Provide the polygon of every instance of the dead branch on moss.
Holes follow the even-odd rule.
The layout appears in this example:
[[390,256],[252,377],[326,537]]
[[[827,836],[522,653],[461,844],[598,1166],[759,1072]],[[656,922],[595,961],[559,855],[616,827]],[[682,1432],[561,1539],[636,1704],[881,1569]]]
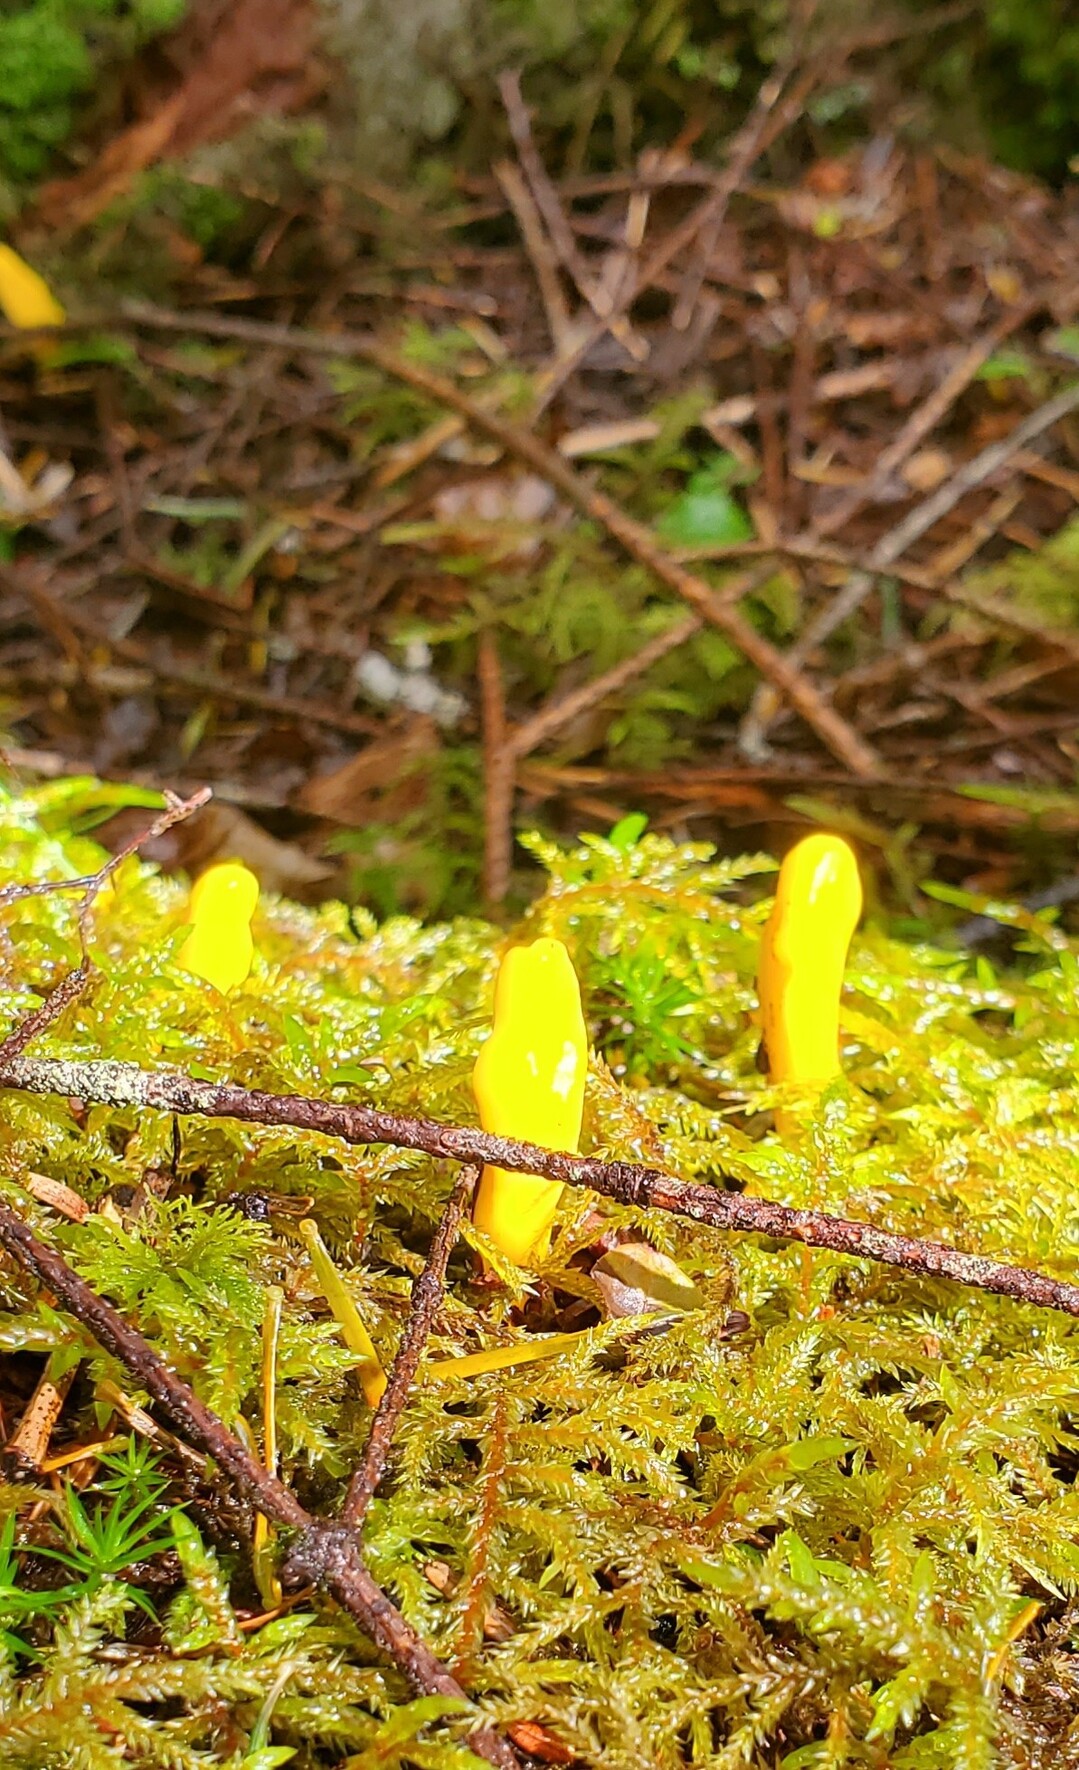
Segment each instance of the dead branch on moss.
[[397,1425],[408,1398],[423,1350],[442,1299],[446,1268],[480,1173],[475,1165],[463,1168],[433,1238],[426,1263],[413,1284],[409,1319],[400,1342],[387,1385],[373,1420],[362,1463],[353,1476],[342,1512],[342,1520],[358,1530],[383,1474]]
[[41,1095],[56,1094],[120,1108],[148,1108],[180,1114],[302,1129],[357,1145],[382,1144],[418,1150],[440,1159],[491,1164],[589,1189],[634,1206],[668,1211],[728,1232],[757,1234],[826,1249],[1079,1316],[1079,1287],[1037,1271],[874,1227],[870,1224],[685,1181],[642,1164],[577,1156],[464,1127],[392,1113],[374,1107],[250,1090],[225,1082],[210,1082],[176,1071],[146,1071],[130,1063],[17,1057],[0,1064],[0,1086]]
[[[296,1534],[282,1572],[289,1584],[319,1584],[327,1590],[399,1669],[416,1692],[467,1700],[465,1691],[373,1579],[363,1562],[359,1534],[345,1522],[320,1520],[308,1512],[285,1484],[263,1467],[132,1326],[54,1251],[41,1242],[9,1206],[0,1202],[0,1245],[45,1287],[146,1390],[185,1441],[205,1453],[243,1496],[272,1521]],[[516,1770],[519,1761],[512,1747],[487,1725],[469,1735],[472,1748],[502,1770]]]

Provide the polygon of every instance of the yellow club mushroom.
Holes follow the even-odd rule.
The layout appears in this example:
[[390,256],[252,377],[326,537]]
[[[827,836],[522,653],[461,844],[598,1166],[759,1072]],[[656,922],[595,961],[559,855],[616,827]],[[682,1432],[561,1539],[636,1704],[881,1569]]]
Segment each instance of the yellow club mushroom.
[[[484,1131],[575,1153],[579,1144],[588,1053],[587,1037],[577,976],[564,944],[546,936],[529,945],[511,949],[501,963],[496,985],[493,1030],[480,1052],[472,1084]],[[475,1222],[511,1260],[523,1266],[545,1256],[549,1248],[553,1218],[562,1190],[561,1183],[485,1165],[473,1212]]]
[[259,898],[259,881],[249,869],[237,861],[214,864],[202,874],[192,889],[188,914],[190,930],[179,952],[179,964],[225,993],[244,981],[250,971],[254,950],[250,924]]
[[21,329],[59,326],[64,324],[67,314],[42,277],[9,246],[0,241],[0,310],[11,325]]
[[780,869],[774,907],[762,935],[758,977],[764,1063],[772,1082],[822,1086],[839,1073],[839,1003],[848,948],[862,910],[862,894],[856,859],[849,845],[837,836],[821,833],[805,837],[788,853]]

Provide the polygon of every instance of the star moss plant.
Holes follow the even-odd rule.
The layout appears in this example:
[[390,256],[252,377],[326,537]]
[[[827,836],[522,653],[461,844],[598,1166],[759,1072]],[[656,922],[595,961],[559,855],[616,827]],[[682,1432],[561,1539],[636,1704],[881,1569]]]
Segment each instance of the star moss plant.
[[[521,1722],[546,1761],[601,1767],[936,1770],[1067,1764],[1079,1753],[1079,1497],[1079,1322],[834,1254],[718,1232],[566,1188],[550,1253],[534,1275],[511,1266],[471,1227],[455,1253],[425,1363],[585,1327],[557,1357],[415,1387],[364,1536],[372,1572],[503,1733]],[[1046,922],[1028,920],[1014,968],[1000,976],[983,960],[864,927],[852,946],[842,1018],[844,1068],[803,1133],[781,1143],[772,1127],[775,1095],[756,1068],[755,970],[772,862],[717,862],[707,847],[623,831],[567,849],[532,840],[549,882],[516,934],[564,940],[576,962],[593,1045],[581,1146],[1074,1276],[1079,1252],[1079,948]],[[9,1427],[43,1368],[74,1375],[49,1453],[104,1443],[71,1486],[60,1471],[0,1488],[0,1762],[5,1766],[420,1766],[457,1770],[473,1762],[459,1703],[413,1697],[340,1611],[309,1595],[279,1607],[228,1513],[166,1438],[143,1439],[128,1376],[15,1267],[3,1263],[2,1399]],[[313,1511],[330,1511],[359,1460],[371,1417],[296,1222],[314,1218],[384,1362],[391,1363],[415,1277],[454,1179],[449,1165],[394,1148],[348,1148],[324,1136],[7,1094],[0,1126],[0,1187],[7,1200],[134,1324],[229,1425],[260,1447],[266,1292],[281,1293],[274,1405],[282,1475]],[[264,898],[255,917],[256,962],[245,984],[223,997],[179,968],[187,888],[132,858],[91,912],[92,987],[33,1048],[39,1056],[109,1057],[474,1124],[470,1080],[506,935],[476,920],[432,927]],[[87,829],[124,795],[83,780],[0,801],[5,883],[79,876],[101,864]],[[23,1017],[79,958],[73,902],[49,895],[0,911],[4,1025]],[[643,1329],[604,1316],[595,1245],[618,1232],[678,1262],[700,1306]],[[92,1207],[80,1224],[44,1204],[39,1175],[63,1182]]]

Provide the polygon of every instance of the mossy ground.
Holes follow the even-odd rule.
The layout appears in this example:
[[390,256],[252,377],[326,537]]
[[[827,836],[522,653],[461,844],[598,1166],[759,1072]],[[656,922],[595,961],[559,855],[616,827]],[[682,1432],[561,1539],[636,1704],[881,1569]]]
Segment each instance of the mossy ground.
[[[468,1380],[417,1385],[365,1535],[372,1571],[500,1725],[539,1721],[585,1766],[930,1768],[1072,1763],[1079,1751],[1077,1442],[1079,1330],[1072,1320],[820,1252],[739,1239],[567,1191],[551,1256],[534,1276],[497,1266],[501,1284],[479,1283],[475,1232],[455,1254],[429,1360],[594,1323],[573,1354]],[[1079,1126],[1079,948],[1030,917],[1016,965],[1005,974],[942,945],[900,943],[873,922],[855,939],[844,1009],[845,1074],[787,1146],[770,1130],[773,1094],[755,1068],[754,971],[770,863],[715,863],[707,850],[625,830],[540,854],[550,880],[519,932],[563,937],[577,962],[594,1044],[583,1146],[1075,1275]],[[340,1614],[308,1598],[270,1617],[230,1527],[165,1446],[147,1463],[100,1385],[126,1376],[11,1267],[4,1274],[5,1405],[17,1411],[47,1355],[78,1370],[51,1452],[113,1437],[110,1462],[77,1464],[78,1502],[61,1474],[5,1488],[0,1603],[7,1644],[0,1704],[0,1760],[5,1766],[428,1765],[462,1770],[467,1719],[439,1698],[415,1702]],[[331,1509],[358,1459],[370,1417],[286,1206],[307,1199],[385,1360],[392,1358],[415,1274],[453,1179],[448,1167],[397,1149],[354,1150],[298,1133],[7,1095],[0,1144],[4,1195],[133,1321],[226,1420],[260,1443],[262,1334],[268,1286],[284,1292],[275,1399],[283,1473],[314,1509]],[[226,1001],[178,969],[185,887],[129,860],[93,912],[94,986],[38,1053],[118,1057],[288,1091],[344,1096],[471,1123],[470,1080],[505,934],[476,921],[433,926],[263,899],[250,981]],[[87,831],[118,794],[83,780],[4,799],[0,814],[7,881],[77,876],[101,859]],[[613,1233],[648,1239],[697,1280],[705,1304],[656,1333],[605,1320],[589,1270],[597,1242]],[[48,896],[6,910],[4,1014],[10,1024],[77,960],[73,905]],[[27,1190],[32,1173],[54,1176],[100,1207],[81,1226],[64,1221]],[[251,1195],[270,1202],[268,1223],[243,1214]]]

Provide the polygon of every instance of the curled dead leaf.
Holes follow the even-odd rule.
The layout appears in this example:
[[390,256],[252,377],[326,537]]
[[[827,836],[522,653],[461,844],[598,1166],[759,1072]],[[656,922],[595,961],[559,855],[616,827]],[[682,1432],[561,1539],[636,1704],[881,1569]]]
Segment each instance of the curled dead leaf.
[[390,821],[423,803],[427,787],[427,773],[440,745],[434,721],[420,717],[411,720],[405,730],[376,740],[327,773],[314,776],[307,781],[296,799],[298,808],[320,818],[347,825],[359,825],[369,821]]
[[575,1753],[544,1725],[534,1721],[523,1721],[507,1725],[506,1732],[513,1742],[522,1751],[547,1763],[559,1765],[571,1765],[575,1760]]
[[644,1242],[626,1242],[606,1253],[592,1268],[591,1276],[601,1292],[608,1317],[615,1318],[669,1311],[685,1313],[701,1308],[705,1299],[701,1291],[673,1260]]

